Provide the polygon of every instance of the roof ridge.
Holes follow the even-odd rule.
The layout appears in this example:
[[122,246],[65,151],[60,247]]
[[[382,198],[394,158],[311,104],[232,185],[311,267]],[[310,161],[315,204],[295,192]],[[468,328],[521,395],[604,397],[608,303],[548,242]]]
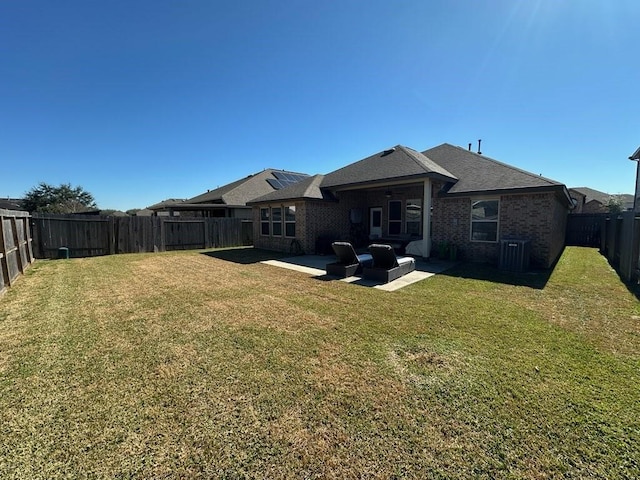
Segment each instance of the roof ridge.
[[[320,184],[325,175],[321,174],[315,174],[308,176],[311,180],[305,189],[303,195],[306,196],[310,193],[310,189],[315,186],[319,187],[320,189]],[[307,180],[307,179],[303,180],[301,181],[303,182]]]
[[443,144],[460,150],[466,153],[471,154],[480,158],[494,163],[517,171],[533,178],[542,179],[549,183],[553,185],[564,185],[561,183],[556,181],[542,175],[537,175],[533,173],[512,165],[507,164],[490,157],[468,150],[467,150],[460,146],[452,145],[448,143]]

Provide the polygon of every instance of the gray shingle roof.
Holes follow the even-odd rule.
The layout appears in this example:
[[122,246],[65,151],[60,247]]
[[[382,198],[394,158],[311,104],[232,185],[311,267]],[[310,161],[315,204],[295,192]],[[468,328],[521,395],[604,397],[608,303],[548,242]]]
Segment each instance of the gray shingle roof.
[[252,200],[272,192],[274,192],[274,188],[267,182],[267,179],[275,179],[273,172],[279,172],[307,176],[306,174],[273,169],[265,169],[264,171],[257,173],[202,194],[187,200],[188,203],[205,203],[209,204],[216,203],[228,205],[245,205]]
[[174,206],[175,205],[184,203],[186,201],[183,199],[167,199],[147,207],[147,209],[153,210],[156,209],[160,209]]
[[328,191],[321,189],[321,184],[325,176],[323,175],[314,175],[290,186],[281,190],[277,190],[263,196],[256,198],[248,203],[252,204],[301,199],[324,200],[330,201],[334,199]]
[[370,184],[395,180],[403,180],[412,177],[425,177],[438,178],[449,181],[453,181],[457,178],[445,168],[421,153],[407,147],[398,145],[392,149],[377,153],[359,161],[339,169],[326,175],[321,186],[325,188],[336,188]]
[[456,176],[459,180],[448,189],[447,194],[466,194],[509,191],[525,189],[566,189],[564,184],[520,169],[479,154],[446,143],[422,152],[429,158]]
[[634,200],[634,196],[630,194],[610,194],[586,187],[573,187],[569,190],[575,191],[585,196],[585,203],[589,202],[594,200],[604,205],[607,204],[612,197],[619,200],[625,204],[625,206],[632,205]]

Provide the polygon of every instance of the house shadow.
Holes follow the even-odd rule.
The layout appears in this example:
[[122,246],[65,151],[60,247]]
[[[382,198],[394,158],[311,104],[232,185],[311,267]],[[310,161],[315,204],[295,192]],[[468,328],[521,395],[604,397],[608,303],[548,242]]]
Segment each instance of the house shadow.
[[448,276],[452,277],[479,280],[516,286],[522,286],[537,289],[544,289],[550,277],[553,272],[553,268],[547,269],[534,269],[524,272],[514,272],[502,270],[495,265],[470,263],[460,263],[453,267],[440,273],[440,275]]
[[238,247],[240,248],[235,248],[202,252],[202,254],[217,259],[245,265],[258,263],[269,260],[277,260],[289,255],[286,254],[272,251],[257,249],[253,247]]

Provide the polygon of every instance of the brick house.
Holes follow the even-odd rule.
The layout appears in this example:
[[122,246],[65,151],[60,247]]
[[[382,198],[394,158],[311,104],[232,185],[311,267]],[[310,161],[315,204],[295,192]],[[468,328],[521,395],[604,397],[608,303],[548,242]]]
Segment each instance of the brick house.
[[567,215],[572,203],[565,185],[449,144],[443,144],[421,153],[400,145],[376,154],[325,175],[315,175],[286,188],[268,194],[247,203],[253,207],[254,247],[286,252],[325,253],[329,240],[348,240],[359,248],[374,242],[383,242],[406,248],[408,253],[427,257],[445,242],[456,247],[459,257],[469,261],[497,263],[501,239],[507,237],[525,238],[531,242],[531,262],[545,268],[551,267],[563,250]]

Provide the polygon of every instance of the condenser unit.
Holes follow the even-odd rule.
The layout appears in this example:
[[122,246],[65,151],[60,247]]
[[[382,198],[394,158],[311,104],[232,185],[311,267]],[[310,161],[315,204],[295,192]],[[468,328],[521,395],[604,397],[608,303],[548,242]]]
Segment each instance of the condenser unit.
[[527,239],[511,238],[505,238],[500,240],[500,246],[499,269],[517,272],[523,272],[529,270],[530,260],[531,241]]

